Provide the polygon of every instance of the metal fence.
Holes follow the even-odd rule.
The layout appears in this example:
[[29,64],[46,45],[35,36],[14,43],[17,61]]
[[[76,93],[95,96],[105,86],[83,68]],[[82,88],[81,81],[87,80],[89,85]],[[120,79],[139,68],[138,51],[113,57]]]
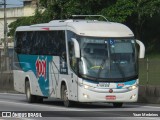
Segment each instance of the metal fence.
[[151,59],[145,58],[147,59],[140,60],[139,63],[139,77],[140,85],[149,85],[160,86],[160,59]]
[[0,54],[0,91],[5,91],[5,92],[9,91],[13,91],[14,90],[13,85],[13,76],[12,67],[13,69],[12,65],[13,61],[13,57],[9,57],[1,56]]
[[151,59],[145,58],[147,59],[140,60],[139,63],[139,80],[140,84],[139,91],[139,102],[148,103],[156,103],[160,104],[160,98],[159,100],[160,96],[160,59]]

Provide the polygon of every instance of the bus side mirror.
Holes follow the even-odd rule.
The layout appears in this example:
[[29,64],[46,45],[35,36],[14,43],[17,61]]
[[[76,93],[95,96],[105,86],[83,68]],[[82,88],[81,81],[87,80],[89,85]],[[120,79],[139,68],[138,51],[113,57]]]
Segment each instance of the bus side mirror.
[[74,46],[75,56],[76,58],[80,58],[80,49],[78,41],[74,38],[70,39],[72,40]]
[[139,53],[139,58],[144,58],[145,54],[145,47],[143,43],[141,41],[137,40],[136,41],[140,48]]

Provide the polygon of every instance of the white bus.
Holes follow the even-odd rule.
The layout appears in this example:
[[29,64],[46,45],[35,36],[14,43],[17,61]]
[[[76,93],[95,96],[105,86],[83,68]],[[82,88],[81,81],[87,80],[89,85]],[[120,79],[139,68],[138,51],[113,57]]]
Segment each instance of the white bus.
[[67,20],[54,20],[48,23],[32,25],[30,26],[22,26],[17,28],[15,34],[14,61],[14,87],[16,91],[26,94],[27,99],[29,103],[38,102],[42,102],[44,98],[52,98],[50,97],[61,99],[64,101],[64,105],[67,107],[71,106],[73,102],[106,102],[113,103],[113,107],[122,107],[124,102],[136,102],[138,97],[138,86],[139,82],[138,75],[138,52],[136,42],[139,46],[139,58],[143,58],[145,50],[143,43],[135,39],[132,31],[123,24],[105,21],[91,20],[80,20],[71,19]]

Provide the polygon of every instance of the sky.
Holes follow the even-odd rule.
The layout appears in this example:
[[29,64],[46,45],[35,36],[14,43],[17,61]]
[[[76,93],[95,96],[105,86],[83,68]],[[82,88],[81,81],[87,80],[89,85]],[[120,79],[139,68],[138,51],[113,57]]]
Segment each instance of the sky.
[[[6,0],[7,5],[8,3],[7,7],[19,7],[23,6],[23,0]],[[0,0],[0,4],[2,2],[3,4],[4,0]],[[2,5],[1,7],[3,7]]]

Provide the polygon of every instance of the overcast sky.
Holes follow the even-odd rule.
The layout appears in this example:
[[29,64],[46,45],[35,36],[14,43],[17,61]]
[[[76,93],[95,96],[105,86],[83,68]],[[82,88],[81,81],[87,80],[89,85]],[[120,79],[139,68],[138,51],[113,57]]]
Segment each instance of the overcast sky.
[[[23,6],[23,0],[6,0],[7,5],[8,3],[7,7],[19,7]],[[4,0],[0,0],[0,2],[2,2],[3,4]],[[2,5],[2,7],[3,7],[3,6]]]

